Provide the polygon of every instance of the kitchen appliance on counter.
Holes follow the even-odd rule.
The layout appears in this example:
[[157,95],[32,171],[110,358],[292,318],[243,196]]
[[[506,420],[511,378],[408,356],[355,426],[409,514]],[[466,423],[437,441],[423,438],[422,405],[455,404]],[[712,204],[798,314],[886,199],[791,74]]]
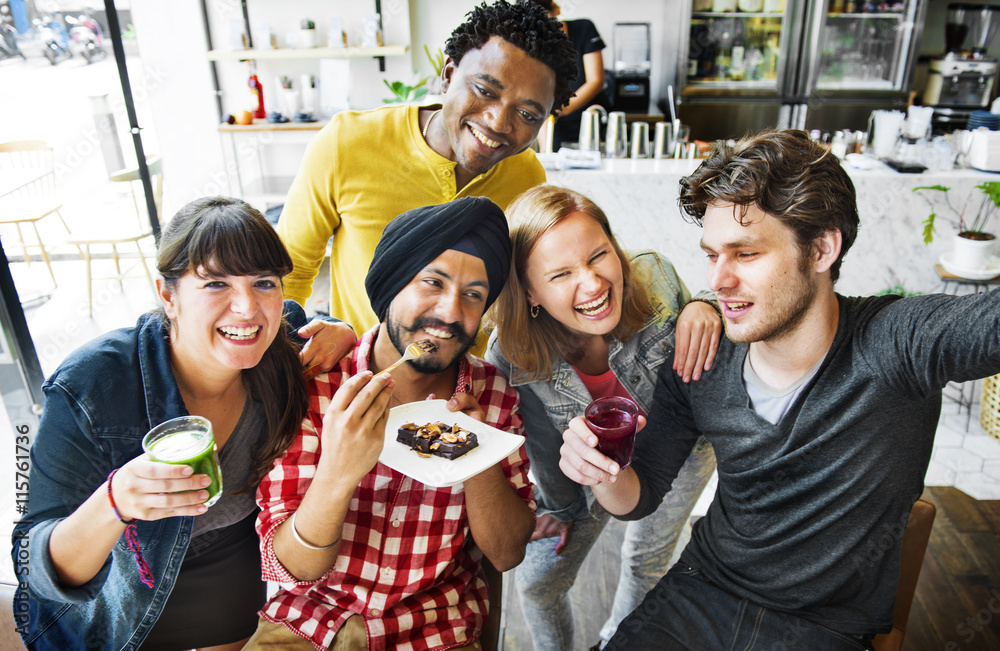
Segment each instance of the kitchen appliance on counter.
[[644,114],[649,113],[650,99],[651,41],[649,23],[616,23],[613,31],[614,62],[611,74],[613,90],[612,95],[613,111]]
[[934,126],[939,130],[964,129],[972,112],[988,106],[993,97],[1000,61],[988,53],[1000,28],[1000,8],[981,5],[949,4],[946,13],[945,37],[946,55],[931,60],[927,84],[923,97],[923,104],[935,107]]
[[697,138],[704,140],[736,138],[769,127],[830,130],[865,130],[872,110],[904,110],[908,102],[927,0],[906,0],[893,3],[831,2],[827,0],[744,2],[722,12],[714,3],[709,10],[700,0],[687,0],[688,8],[694,3],[687,40],[678,54],[677,78],[685,80],[680,95],[679,117]]

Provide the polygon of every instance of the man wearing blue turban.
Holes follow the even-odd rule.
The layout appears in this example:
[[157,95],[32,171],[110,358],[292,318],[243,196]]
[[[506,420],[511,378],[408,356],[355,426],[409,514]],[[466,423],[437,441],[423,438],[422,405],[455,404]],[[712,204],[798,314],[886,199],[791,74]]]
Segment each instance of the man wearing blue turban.
[[[366,279],[366,291],[380,323],[362,336],[349,356],[310,384],[310,409],[300,433],[260,485],[257,498],[262,510],[258,521],[264,577],[285,586],[264,606],[258,630],[245,649],[352,648],[474,649],[490,608],[483,559],[502,572],[519,564],[533,530],[535,505],[523,446],[504,458],[488,461],[482,471],[456,485],[431,486],[378,462],[384,446],[398,445],[394,432],[384,432],[389,408],[434,397],[447,398],[451,411],[459,409],[490,426],[523,435],[517,393],[495,367],[468,353],[483,314],[504,287],[511,264],[511,247],[504,213],[490,200],[476,197],[411,210],[397,217],[385,228]],[[399,359],[408,344],[429,339],[437,348],[386,373],[381,372]],[[448,464],[472,462],[489,452],[475,449]],[[442,407],[433,420],[447,421],[450,413]]]

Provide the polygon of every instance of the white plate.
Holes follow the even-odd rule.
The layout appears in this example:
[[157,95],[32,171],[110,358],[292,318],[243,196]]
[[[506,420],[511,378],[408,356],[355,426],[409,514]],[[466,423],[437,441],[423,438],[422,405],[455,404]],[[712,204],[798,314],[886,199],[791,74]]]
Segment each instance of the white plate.
[[1000,257],[995,255],[990,257],[986,268],[978,270],[971,270],[956,266],[952,261],[952,253],[941,254],[939,261],[943,268],[953,275],[972,280],[988,280],[1000,276]]
[[[411,403],[391,409],[386,426],[384,445],[379,461],[389,467],[429,486],[444,487],[459,484],[504,459],[523,444],[524,437],[508,433],[478,421],[460,412],[450,412],[446,406],[446,400],[438,399]],[[449,424],[455,424],[477,435],[478,446],[455,460],[448,460],[437,456],[421,457],[408,446],[396,440],[400,426],[409,422],[421,425],[440,421]]]

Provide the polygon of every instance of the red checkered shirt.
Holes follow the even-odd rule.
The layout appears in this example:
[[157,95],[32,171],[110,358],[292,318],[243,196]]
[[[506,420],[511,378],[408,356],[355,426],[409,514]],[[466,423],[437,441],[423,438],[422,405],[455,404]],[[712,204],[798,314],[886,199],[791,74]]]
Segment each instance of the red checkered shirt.
[[[441,489],[427,486],[379,463],[366,475],[354,493],[343,528],[340,552],[330,572],[315,581],[297,581],[277,559],[272,546],[275,529],[298,508],[318,465],[323,415],[334,392],[349,376],[369,369],[369,356],[378,325],[359,340],[351,356],[343,358],[335,369],[309,383],[310,405],[300,434],[259,485],[257,500],[262,510],[257,521],[264,579],[282,584],[281,588],[259,613],[266,620],[284,625],[322,651],[328,648],[337,632],[351,614],[363,617],[367,630],[369,649],[446,649],[470,644],[478,637],[489,610],[488,590],[481,564],[482,554],[471,538],[462,484]],[[485,422],[504,431],[524,435],[517,393],[496,368],[470,354],[460,361],[456,392],[472,393],[485,413]],[[536,506],[528,476],[528,461],[523,445],[500,463],[511,486],[534,512]]]

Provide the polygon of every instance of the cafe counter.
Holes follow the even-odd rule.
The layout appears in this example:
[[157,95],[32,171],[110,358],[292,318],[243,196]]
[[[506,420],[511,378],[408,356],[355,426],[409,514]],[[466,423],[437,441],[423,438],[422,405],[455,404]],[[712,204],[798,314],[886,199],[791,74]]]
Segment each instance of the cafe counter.
[[[857,240],[844,259],[837,291],[845,295],[866,295],[899,286],[910,292],[938,292],[942,284],[934,268],[941,255],[950,250],[952,236],[957,230],[944,217],[951,214],[941,192],[925,191],[914,193],[913,188],[931,185],[944,185],[952,188],[952,201],[958,208],[971,193],[981,196],[975,186],[985,181],[1000,180],[1000,175],[971,170],[953,170],[904,175],[876,162],[876,168],[863,170],[846,167],[857,191],[860,225]],[[604,159],[601,169],[547,170],[547,182],[580,191],[604,210],[621,245],[627,249],[653,249],[667,255],[692,293],[706,287],[706,258],[699,246],[701,231],[678,207],[679,180],[697,167],[699,160],[658,160]],[[930,246],[923,244],[922,223],[932,210],[938,213],[937,234]]]

